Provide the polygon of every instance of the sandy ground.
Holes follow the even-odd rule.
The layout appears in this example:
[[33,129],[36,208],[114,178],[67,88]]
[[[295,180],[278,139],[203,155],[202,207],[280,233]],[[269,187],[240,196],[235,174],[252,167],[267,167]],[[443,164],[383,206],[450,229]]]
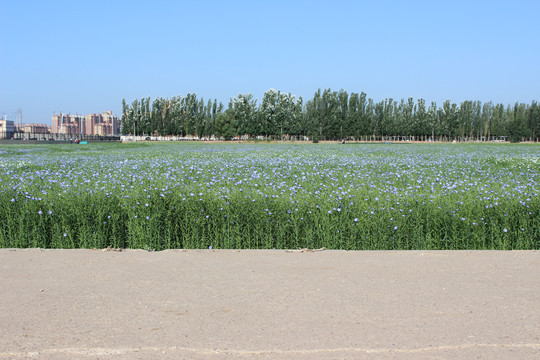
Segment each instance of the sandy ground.
[[540,251],[413,251],[363,252],[323,251],[315,252],[204,250],[151,252],[137,251],[2,249],[0,253],[0,359],[342,359],[540,359]]

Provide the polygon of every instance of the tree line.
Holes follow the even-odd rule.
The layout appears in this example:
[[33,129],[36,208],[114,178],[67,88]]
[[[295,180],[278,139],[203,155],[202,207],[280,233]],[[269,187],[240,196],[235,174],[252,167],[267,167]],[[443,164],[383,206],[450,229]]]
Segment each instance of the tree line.
[[260,103],[250,94],[240,94],[229,100],[227,107],[216,99],[205,100],[192,93],[170,98],[157,98],[152,101],[149,97],[135,100],[129,105],[123,98],[121,132],[126,135],[190,136],[195,138],[252,139],[292,139],[331,140],[345,139],[358,140],[393,140],[406,139],[432,141],[439,140],[479,140],[508,139],[515,142],[525,140],[538,141],[540,130],[540,108],[535,100],[531,104],[517,103],[510,105],[464,101],[459,104],[447,100],[439,107],[434,101],[429,104],[423,99],[404,98],[399,101],[389,98],[376,102],[364,93],[349,93],[345,90],[335,91],[329,89],[317,90],[312,99],[305,102],[302,97],[297,98],[289,93],[271,89],[265,92]]

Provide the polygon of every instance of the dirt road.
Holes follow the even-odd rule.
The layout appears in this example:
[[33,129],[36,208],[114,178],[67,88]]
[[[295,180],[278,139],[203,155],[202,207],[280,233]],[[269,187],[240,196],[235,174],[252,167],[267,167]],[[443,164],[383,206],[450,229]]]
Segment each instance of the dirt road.
[[540,359],[540,251],[409,251],[365,252],[323,251],[315,252],[204,250],[153,252],[137,251],[2,249],[0,253],[0,359],[345,359]]

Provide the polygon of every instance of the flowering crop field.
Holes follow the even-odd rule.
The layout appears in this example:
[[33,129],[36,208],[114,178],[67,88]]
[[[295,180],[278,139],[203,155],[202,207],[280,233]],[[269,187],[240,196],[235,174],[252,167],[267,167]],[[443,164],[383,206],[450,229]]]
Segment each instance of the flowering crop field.
[[253,249],[293,248],[366,249],[540,249],[540,146],[532,144],[233,144],[164,143],[114,144],[97,143],[85,145],[56,145],[0,146],[0,247],[85,248],[137,248],[159,250],[173,248],[220,248]]

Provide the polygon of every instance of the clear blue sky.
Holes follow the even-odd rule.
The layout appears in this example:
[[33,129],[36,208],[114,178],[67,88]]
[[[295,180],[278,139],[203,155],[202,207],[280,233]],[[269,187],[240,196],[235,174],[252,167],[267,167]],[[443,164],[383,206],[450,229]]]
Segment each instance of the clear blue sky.
[[123,97],[129,102],[142,97],[169,97],[193,92],[206,99],[216,98],[225,104],[239,93],[251,93],[260,100],[267,89],[274,88],[310,99],[318,88],[344,89],[350,92],[364,92],[376,101],[386,98],[424,98],[428,102],[476,100],[508,104],[540,99],[540,1],[339,1],[161,1],[122,1],[108,0],[54,1],[0,0],[0,112],[15,120],[17,109],[22,109],[24,123],[50,123],[53,112],[88,114],[110,110],[120,115]]

